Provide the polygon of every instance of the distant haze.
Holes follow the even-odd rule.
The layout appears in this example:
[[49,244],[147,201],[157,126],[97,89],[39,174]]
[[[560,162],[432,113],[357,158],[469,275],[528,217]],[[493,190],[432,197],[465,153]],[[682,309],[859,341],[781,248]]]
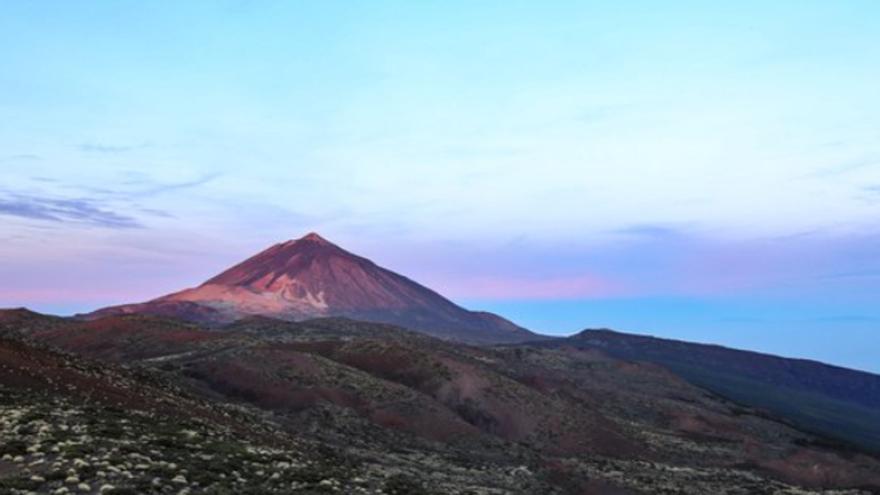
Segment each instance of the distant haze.
[[267,246],[314,230],[469,307],[493,310],[535,331],[561,334],[601,326],[807,357],[880,372],[880,91],[880,5],[876,1],[699,3],[685,2],[446,2],[427,5],[421,2],[253,2],[232,1],[149,4],[106,2],[7,2],[0,17],[0,304],[68,314],[157,296],[195,284]]

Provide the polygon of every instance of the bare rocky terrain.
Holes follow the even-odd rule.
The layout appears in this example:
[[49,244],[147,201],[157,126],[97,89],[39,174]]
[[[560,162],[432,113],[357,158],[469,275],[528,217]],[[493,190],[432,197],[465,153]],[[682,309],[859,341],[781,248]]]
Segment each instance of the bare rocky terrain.
[[738,494],[879,493],[880,461],[871,454],[798,429],[783,419],[695,386],[658,364],[618,359],[600,350],[535,344],[476,346],[440,340],[392,326],[337,318],[292,322],[252,317],[218,329],[150,315],[113,316],[89,321],[56,318],[20,310],[0,312],[0,487],[8,493],[552,493],[565,494],[720,493]]

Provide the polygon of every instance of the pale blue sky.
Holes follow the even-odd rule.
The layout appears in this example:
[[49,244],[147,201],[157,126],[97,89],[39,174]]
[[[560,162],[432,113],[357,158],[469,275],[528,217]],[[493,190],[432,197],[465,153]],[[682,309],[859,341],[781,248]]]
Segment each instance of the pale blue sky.
[[66,313],[150,297],[196,283],[264,246],[314,230],[469,305],[497,310],[536,330],[564,334],[595,325],[724,343],[880,371],[880,92],[880,4],[874,1],[691,2],[184,2],[33,2],[0,4],[0,303]]

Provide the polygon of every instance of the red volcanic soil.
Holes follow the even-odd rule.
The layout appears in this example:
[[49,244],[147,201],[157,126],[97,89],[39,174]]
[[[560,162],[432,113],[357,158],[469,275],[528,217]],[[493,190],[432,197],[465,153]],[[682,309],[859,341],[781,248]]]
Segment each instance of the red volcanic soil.
[[221,339],[221,335],[176,322],[149,316],[112,316],[95,320],[80,322],[39,334],[41,338],[65,349],[94,357],[107,358],[121,361],[149,359],[203,348],[204,344]]
[[100,403],[115,407],[159,412],[186,417],[199,416],[215,421],[224,422],[223,418],[209,410],[179,396],[170,393],[133,374],[84,361],[76,357],[41,348],[18,340],[0,337],[0,386],[23,391],[65,395],[75,399]]
[[[54,393],[77,394],[125,407],[174,409],[179,414],[189,413],[181,401],[164,393],[158,383],[114,370],[114,363],[123,363],[145,375],[174,379],[174,390],[188,390],[192,396],[256,411],[294,431],[326,431],[336,439],[363,433],[362,440],[386,442],[381,449],[395,449],[397,440],[460,449],[525,449],[562,478],[578,478],[569,461],[576,459],[598,459],[640,464],[639,469],[654,469],[654,463],[698,469],[744,470],[812,486],[880,486],[880,463],[875,457],[836,447],[759,411],[727,401],[689,383],[659,365],[618,360],[597,349],[555,348],[532,344],[478,347],[440,340],[383,325],[336,319],[294,323],[257,318],[225,329],[205,328],[169,319],[142,315],[114,316],[87,322],[43,317],[31,312],[0,312],[0,332],[7,332],[100,360],[101,365],[0,335],[0,385]],[[571,493],[603,493],[615,489],[598,480],[588,480]]]
[[257,405],[262,408],[276,411],[299,412],[327,404],[351,410],[381,426],[407,431],[434,440],[446,441],[454,437],[462,438],[479,433],[476,429],[439,404],[420,394],[415,394],[405,386],[376,378],[326,359],[316,354],[301,352],[297,348],[319,349],[325,346],[320,342],[315,345],[285,344],[269,344],[250,347],[245,351],[219,355],[210,360],[200,360],[189,364],[183,372],[188,378],[222,396]]
[[[481,360],[486,359],[483,351],[472,349],[473,356],[450,353],[443,347],[432,347],[402,340],[360,339],[356,341],[313,341],[284,344],[286,349],[317,353],[335,362],[361,370],[375,377],[413,389],[437,402],[444,415],[451,411],[463,421],[480,431],[511,441],[532,443],[550,452],[565,454],[584,452],[598,452],[613,455],[636,455],[641,449],[618,430],[615,425],[587,409],[579,409],[538,387],[533,387],[519,378],[500,375]],[[406,422],[401,418],[384,414],[371,416],[380,424],[401,425]],[[560,382],[558,378],[535,375],[533,381]],[[408,425],[411,431],[434,431]]]

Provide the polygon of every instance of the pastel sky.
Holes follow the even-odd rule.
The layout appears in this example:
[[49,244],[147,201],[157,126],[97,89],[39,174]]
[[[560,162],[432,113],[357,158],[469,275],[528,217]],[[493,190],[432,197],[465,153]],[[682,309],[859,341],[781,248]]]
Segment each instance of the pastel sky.
[[447,295],[468,307],[495,310],[536,331],[560,334],[601,327],[737,346],[880,372],[880,3],[875,1],[607,2],[354,2],[229,1],[137,2],[3,2],[0,15],[0,304],[64,314],[146,299],[194,284],[273,243],[312,231]]

